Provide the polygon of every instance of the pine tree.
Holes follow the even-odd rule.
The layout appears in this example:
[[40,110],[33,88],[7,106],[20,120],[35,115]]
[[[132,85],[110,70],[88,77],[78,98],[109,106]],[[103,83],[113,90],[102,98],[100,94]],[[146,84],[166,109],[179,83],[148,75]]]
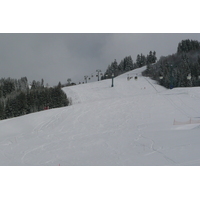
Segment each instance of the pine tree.
[[198,41],[194,40],[193,40],[185,39],[187,40],[182,40],[178,45],[177,49],[177,53],[181,53],[185,52],[185,53],[189,52],[193,50],[199,50],[200,48],[200,43]]
[[118,71],[121,73],[119,74],[123,73],[124,69],[124,60],[121,60],[120,64],[118,66]]
[[13,116],[13,112],[11,104],[11,102],[10,98],[7,98],[5,109],[5,118],[7,119],[8,118],[12,118]]
[[3,101],[0,100],[0,120],[4,119],[4,105]]
[[132,70],[133,70],[133,61],[131,56],[127,56],[129,57],[125,57],[124,60],[124,71],[126,72]]
[[3,96],[3,87],[0,82],[0,100]]
[[156,63],[157,59],[155,50],[153,53],[153,61],[152,59],[153,63]]
[[139,54],[138,54],[136,59],[136,63],[138,67],[141,67],[141,58]]

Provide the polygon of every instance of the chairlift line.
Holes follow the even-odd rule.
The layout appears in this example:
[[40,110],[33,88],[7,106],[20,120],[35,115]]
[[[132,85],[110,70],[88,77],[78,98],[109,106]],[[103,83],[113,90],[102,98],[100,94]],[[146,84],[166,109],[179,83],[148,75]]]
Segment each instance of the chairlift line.
[[98,82],[99,80],[99,74],[100,72],[102,71],[98,69],[98,70],[95,71],[98,73],[96,76],[97,78],[98,76]]

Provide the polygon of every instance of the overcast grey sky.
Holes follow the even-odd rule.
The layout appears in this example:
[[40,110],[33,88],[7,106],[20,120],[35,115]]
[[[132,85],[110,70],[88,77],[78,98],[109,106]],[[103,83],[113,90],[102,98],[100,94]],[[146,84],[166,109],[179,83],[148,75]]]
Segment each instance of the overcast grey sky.
[[74,83],[83,82],[85,74],[89,76],[98,69],[101,69],[104,73],[110,63],[116,59],[118,63],[125,57],[131,55],[135,63],[136,59],[136,55],[141,53],[147,55],[150,50],[155,51],[158,59],[162,56],[166,56],[175,53],[179,42],[184,39],[191,39],[200,41],[200,34],[168,33],[113,33],[60,33],[13,33],[9,34],[5,33],[0,33],[0,78],[4,77],[19,78],[26,76],[30,82],[34,79],[38,81],[42,79],[50,85],[55,85],[60,81],[65,84],[70,77]]

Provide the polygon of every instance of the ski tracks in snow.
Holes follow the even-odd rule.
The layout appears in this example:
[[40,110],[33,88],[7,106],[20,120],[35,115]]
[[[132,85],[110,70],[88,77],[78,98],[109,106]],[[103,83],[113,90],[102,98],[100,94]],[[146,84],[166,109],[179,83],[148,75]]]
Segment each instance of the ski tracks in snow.
[[[27,146],[27,151],[25,148],[22,152],[21,150],[22,157],[21,155],[21,160],[22,164],[27,165],[29,164],[31,159],[31,155],[34,155],[34,152],[44,152],[45,148],[49,146],[52,146],[58,143],[60,139],[57,135],[60,133],[59,128],[59,124],[62,123],[63,119],[63,114],[65,111],[65,106],[64,108],[56,109],[55,111],[56,113],[53,112],[51,117],[47,120],[44,113],[44,116],[39,119],[36,120],[36,125],[33,129],[30,134],[24,134],[20,136],[23,141],[24,139],[24,143],[26,143],[31,140],[36,141],[32,147]],[[27,158],[30,161],[26,161]],[[41,161],[44,162],[48,162],[46,161]],[[49,111],[45,111],[43,112],[47,112]],[[48,113],[46,113],[47,115],[48,117]],[[51,158],[50,161],[52,160]],[[37,163],[40,164],[42,163]]]
[[[172,90],[165,90],[167,89],[163,90],[166,92],[167,91],[169,92],[166,94],[159,91],[158,90],[155,86],[155,85],[151,83],[151,81],[147,78],[145,76],[145,80],[153,87],[156,92],[157,93],[167,100],[173,107],[184,115],[188,118],[192,118],[194,116],[192,116],[186,111],[185,107],[191,109],[196,112],[197,112],[196,110],[191,107],[191,105],[189,105],[183,102],[183,100],[179,97],[178,97],[177,92],[175,94],[177,95],[173,95]],[[184,91],[179,94],[181,95],[188,94],[188,93]],[[175,104],[175,98],[178,98],[177,104],[176,102]],[[199,115],[199,112],[198,113]]]
[[[155,143],[156,144],[154,140],[153,139],[143,135],[147,135],[145,133],[145,129],[144,131],[140,129],[137,137],[135,140],[135,142],[141,146],[140,151],[142,151],[138,153],[141,153],[146,157],[150,156],[155,153],[161,155],[171,166],[171,164],[175,165],[177,164],[173,159],[168,156],[163,152],[164,150],[166,150],[161,147],[157,147],[156,149],[155,145],[156,147]],[[161,150],[162,149],[162,152]]]

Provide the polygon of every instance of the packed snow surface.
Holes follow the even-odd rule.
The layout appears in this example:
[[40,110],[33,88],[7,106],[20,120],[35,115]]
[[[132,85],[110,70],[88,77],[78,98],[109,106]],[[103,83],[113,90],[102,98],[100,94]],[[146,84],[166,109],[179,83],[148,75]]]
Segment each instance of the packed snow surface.
[[[45,166],[52,165],[56,166],[60,165],[67,166],[120,166],[134,166],[189,165],[200,165],[200,87],[190,88],[177,88],[170,90],[160,86],[154,81],[149,78],[141,76],[141,72],[146,68],[144,67],[124,74],[114,79],[114,87],[111,87],[111,79],[85,84],[63,88],[66,93],[72,100],[71,106],[43,111],[11,119],[0,121],[0,165],[29,166]],[[128,81],[127,76],[133,77]],[[138,79],[134,79],[137,73]]]

